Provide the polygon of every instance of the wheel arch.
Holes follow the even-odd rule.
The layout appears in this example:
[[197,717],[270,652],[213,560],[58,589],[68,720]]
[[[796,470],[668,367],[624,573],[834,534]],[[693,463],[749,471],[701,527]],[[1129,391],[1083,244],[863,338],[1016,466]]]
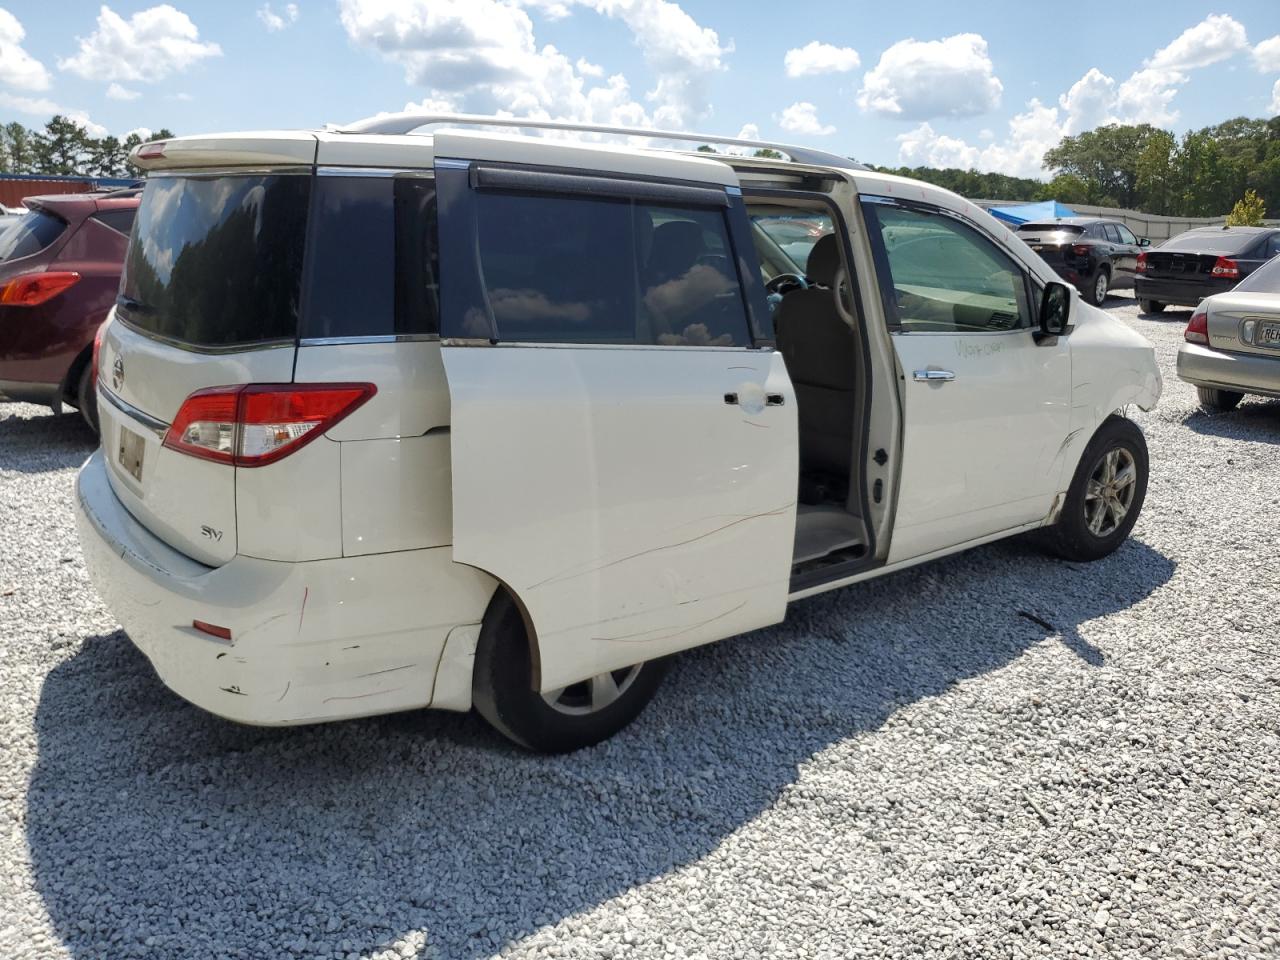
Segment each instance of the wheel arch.
[[61,384],[58,394],[62,401],[78,408],[78,388],[79,380],[86,366],[91,362],[93,348],[90,342],[73,360]]

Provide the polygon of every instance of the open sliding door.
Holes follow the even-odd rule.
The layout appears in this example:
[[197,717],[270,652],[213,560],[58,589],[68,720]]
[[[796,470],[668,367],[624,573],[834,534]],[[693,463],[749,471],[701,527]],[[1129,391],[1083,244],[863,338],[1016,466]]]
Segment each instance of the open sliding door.
[[783,617],[788,593],[797,490],[797,428],[794,395],[780,355],[774,352],[756,259],[733,170],[715,160],[546,144],[475,134],[441,133],[435,139],[440,225],[443,360],[450,388],[454,559],[492,573],[516,595],[537,634],[540,689],[548,691],[600,673],[777,622]]

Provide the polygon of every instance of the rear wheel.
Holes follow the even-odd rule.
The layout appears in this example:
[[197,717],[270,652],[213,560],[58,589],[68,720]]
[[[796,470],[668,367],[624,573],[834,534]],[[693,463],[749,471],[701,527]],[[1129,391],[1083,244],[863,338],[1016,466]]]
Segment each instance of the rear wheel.
[[1109,288],[1109,271],[1104,267],[1099,267],[1092,283],[1087,290],[1086,297],[1089,303],[1095,306],[1101,306],[1105,301]]
[[1244,395],[1238,392],[1217,389],[1208,387],[1198,386],[1196,389],[1201,406],[1207,410],[1214,412],[1225,412],[1235,409],[1242,400]]
[[521,613],[508,594],[500,593],[489,606],[478,642],[473,679],[473,702],[478,712],[501,733],[522,746],[543,753],[568,752],[603,741],[633,721],[656,693],[666,670],[666,661],[651,661],[610,671],[543,695],[533,685],[530,645]]
[[99,420],[96,396],[96,381],[91,363],[86,363],[80,375],[77,388],[77,403],[81,414],[88,425],[95,435],[99,433]]
[[1097,560],[1110,554],[1128,537],[1141,511],[1148,483],[1149,460],[1144,434],[1132,421],[1114,415],[1104,422],[1086,448],[1075,473],[1058,521],[1049,532],[1049,542],[1052,549],[1063,558],[1076,561]]
[[1158,314],[1164,312],[1167,304],[1149,299],[1143,299],[1139,301],[1140,311],[1145,314]]

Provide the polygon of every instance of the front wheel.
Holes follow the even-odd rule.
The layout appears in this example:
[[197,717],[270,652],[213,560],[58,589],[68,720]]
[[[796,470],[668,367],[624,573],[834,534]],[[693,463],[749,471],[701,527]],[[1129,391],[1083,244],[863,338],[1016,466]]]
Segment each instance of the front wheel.
[[1099,268],[1092,283],[1086,292],[1086,299],[1092,305],[1101,307],[1107,296],[1109,288],[1109,274],[1105,268]]
[[1198,386],[1197,391],[1199,402],[1204,409],[1213,412],[1227,412],[1236,408],[1243,399],[1243,393]]
[[1131,420],[1112,415],[1099,429],[1087,447],[1076,470],[1058,521],[1049,531],[1051,548],[1066,560],[1093,561],[1109,555],[1128,537],[1142,508],[1148,483],[1149,459],[1144,434]]
[[1167,304],[1149,299],[1141,299],[1139,302],[1140,311],[1144,314],[1159,314],[1164,312]]
[[650,661],[604,673],[543,695],[533,684],[530,645],[523,619],[514,601],[503,592],[492,601],[481,630],[474,664],[473,702],[478,712],[497,730],[520,745],[542,753],[566,753],[605,740],[633,721],[655,695],[667,668],[667,660]]

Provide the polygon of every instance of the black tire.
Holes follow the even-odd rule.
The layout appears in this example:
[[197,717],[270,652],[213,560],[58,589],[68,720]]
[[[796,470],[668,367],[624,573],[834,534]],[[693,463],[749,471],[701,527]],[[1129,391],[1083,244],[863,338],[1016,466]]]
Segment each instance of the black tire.
[[1163,313],[1166,308],[1166,304],[1161,302],[1148,299],[1140,299],[1139,304],[1141,313],[1146,314],[1158,314]]
[[1106,299],[1109,287],[1110,279],[1109,269],[1104,266],[1100,266],[1084,292],[1084,299],[1093,306],[1102,306]]
[[[515,602],[504,592],[499,592],[489,606],[479,637],[473,676],[473,702],[476,709],[495,729],[518,744],[541,753],[564,753],[602,742],[632,722],[654,696],[667,669],[667,660],[652,661],[612,673],[622,690],[614,701],[599,709],[577,708],[588,712],[568,713],[552,706],[533,686],[530,648],[523,619]],[[587,683],[566,688],[565,697],[570,698],[573,690]]]
[[[1148,484],[1149,460],[1145,437],[1135,423],[1122,417],[1112,415],[1096,432],[1081,457],[1056,524],[1047,531],[1049,548],[1065,559],[1080,562],[1100,559],[1112,553],[1129,535],[1140,514]],[[1106,518],[1114,516],[1105,497],[1091,496],[1090,483],[1111,451],[1117,451],[1117,461],[1123,462],[1125,455],[1136,469],[1126,511],[1118,523],[1106,524]],[[1097,517],[1097,510],[1103,510],[1103,521],[1097,530],[1091,528],[1091,520]]]
[[99,435],[99,420],[96,395],[96,384],[91,363],[85,363],[80,375],[77,388],[77,404],[80,412],[89,427],[95,435]]
[[1227,412],[1236,408],[1242,400],[1244,395],[1242,393],[1201,386],[1196,387],[1200,405],[1205,409],[1212,412]]

